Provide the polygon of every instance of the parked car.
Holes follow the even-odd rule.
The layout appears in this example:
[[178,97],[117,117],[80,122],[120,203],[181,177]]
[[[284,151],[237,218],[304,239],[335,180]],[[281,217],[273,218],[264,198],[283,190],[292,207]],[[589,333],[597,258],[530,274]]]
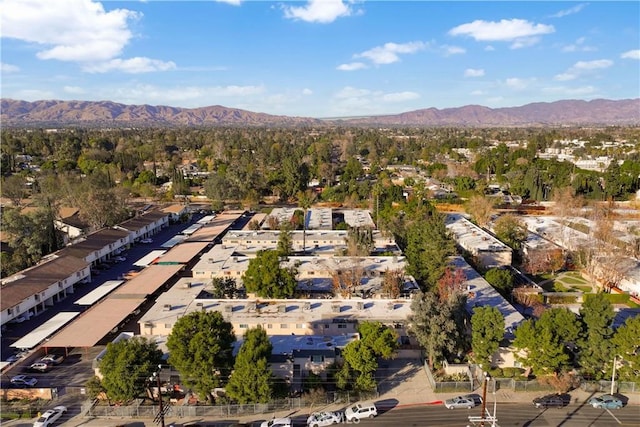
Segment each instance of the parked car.
[[34,422],[33,427],[47,427],[53,425],[68,409],[64,406],[57,406],[52,409],[46,411]]
[[481,405],[483,401],[482,397],[478,394],[470,394],[462,396],[462,397],[470,399],[474,401],[475,406],[477,406]]
[[144,244],[148,244],[153,243],[153,239],[149,238],[143,238],[145,239],[141,239],[140,242]]
[[35,386],[37,383],[37,379],[23,375],[18,375],[11,378],[11,384],[18,386],[22,386],[31,387]]
[[57,365],[63,362],[65,358],[65,356],[60,354],[56,354],[52,353],[45,356],[40,359],[41,362],[43,362],[52,364]]
[[373,403],[358,403],[349,407],[345,411],[345,417],[347,421],[351,421],[360,420],[364,418],[372,418],[377,416],[377,409]]
[[22,323],[30,319],[31,315],[28,313],[23,313],[23,314],[14,318],[9,322],[13,323]]
[[315,412],[310,415],[307,420],[307,427],[320,427],[327,426],[335,424],[342,422],[343,416],[340,412],[323,411],[321,412]]
[[533,399],[533,403],[536,408],[548,408],[552,407],[561,408],[568,405],[570,401],[570,396],[566,394],[551,394],[540,397]]
[[474,400],[468,397],[462,396],[458,396],[453,398],[445,400],[444,404],[447,409],[451,409],[462,408],[470,409],[475,406]]
[[28,368],[29,371],[44,372],[48,372],[52,367],[52,363],[40,361],[41,362],[36,362],[30,365]]
[[624,406],[622,400],[610,394],[604,394],[600,396],[590,398],[587,403],[591,405],[595,408],[608,409],[619,409]]
[[6,360],[7,362],[12,363],[16,362],[24,358],[28,355],[28,352],[26,351],[22,351],[9,356]]
[[117,256],[113,258],[115,260],[113,261],[119,262],[123,262],[127,260],[127,258],[123,256]]
[[261,423],[261,427],[292,427],[291,418],[287,417],[285,418],[274,418],[268,421],[265,421]]

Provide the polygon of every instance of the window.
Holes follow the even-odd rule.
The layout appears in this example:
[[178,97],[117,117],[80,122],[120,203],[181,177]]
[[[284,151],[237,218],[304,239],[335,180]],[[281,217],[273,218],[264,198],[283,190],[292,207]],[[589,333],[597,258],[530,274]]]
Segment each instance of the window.
[[267,324],[267,329],[272,329],[273,325],[271,324]]
[[241,329],[246,329],[248,328],[248,324],[240,324],[239,327]]
[[81,273],[80,272],[76,272],[76,277],[80,277],[81,275]]
[[168,323],[165,323],[164,325],[165,329],[170,329],[172,328],[172,324]]
[[324,356],[322,355],[312,355],[311,358],[311,362],[314,363],[320,363],[324,362]]
[[329,324],[324,324],[324,328],[327,329],[329,328]]
[[36,294],[35,293],[34,297],[36,301],[40,301],[40,295]]
[[296,329],[300,329],[304,328],[304,325],[302,324],[296,324]]
[[288,329],[289,325],[287,324],[281,324],[280,327],[282,329]]
[[345,329],[347,326],[347,324],[343,323],[339,324],[338,325],[338,329]]

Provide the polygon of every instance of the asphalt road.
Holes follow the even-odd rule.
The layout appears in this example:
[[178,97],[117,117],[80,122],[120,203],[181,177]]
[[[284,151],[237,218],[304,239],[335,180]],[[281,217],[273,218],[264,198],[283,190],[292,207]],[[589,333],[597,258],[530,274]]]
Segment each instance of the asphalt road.
[[[573,404],[561,409],[536,409],[532,405],[523,403],[513,404],[500,403],[497,407],[497,425],[501,427],[582,427],[637,426],[640,418],[640,407],[632,406],[613,411],[600,410],[585,405]],[[363,420],[357,424],[363,427],[423,427],[427,426],[456,427],[474,426],[468,418],[480,416],[480,408],[447,410],[443,405],[399,407],[380,412],[377,418]],[[57,424],[65,426],[102,427],[114,427],[120,425],[131,427],[154,426],[153,420],[141,419],[90,419],[77,417],[77,411],[70,410]],[[223,427],[234,425],[234,420],[199,420],[175,419],[168,417],[165,425],[184,426],[193,425]],[[302,427],[306,425],[307,413],[291,414],[294,427]],[[17,420],[9,423],[11,426],[24,427],[32,425],[32,420]],[[246,425],[259,426],[261,422],[271,418],[267,416],[256,416],[254,420]],[[492,405],[488,410],[493,411]]]

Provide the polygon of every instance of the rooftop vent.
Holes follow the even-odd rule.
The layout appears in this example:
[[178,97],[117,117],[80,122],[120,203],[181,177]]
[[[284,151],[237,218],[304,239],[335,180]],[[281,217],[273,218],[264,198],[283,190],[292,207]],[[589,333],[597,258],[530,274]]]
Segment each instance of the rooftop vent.
[[339,305],[333,305],[332,308],[332,312],[334,312],[339,313],[341,309],[341,306]]
[[286,305],[279,305],[278,310],[279,313],[285,313],[286,311]]
[[357,309],[359,310],[363,310],[364,308],[364,303],[362,302],[357,302]]
[[310,310],[311,308],[311,303],[309,302],[305,302],[304,305],[304,310]]
[[189,289],[192,287],[192,282],[189,281],[184,283],[184,288]]
[[171,311],[172,309],[172,305],[170,304],[164,304],[163,307],[163,311]]
[[233,306],[229,305],[228,305],[226,306],[225,307],[225,312],[229,313],[233,312]]

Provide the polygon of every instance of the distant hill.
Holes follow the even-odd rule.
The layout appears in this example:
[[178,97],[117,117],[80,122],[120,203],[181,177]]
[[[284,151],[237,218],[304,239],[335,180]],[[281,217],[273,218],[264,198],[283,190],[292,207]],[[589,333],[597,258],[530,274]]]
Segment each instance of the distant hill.
[[60,127],[73,125],[111,127],[156,126],[315,126],[336,124],[358,126],[459,126],[478,127],[497,126],[592,125],[640,125],[640,99],[616,100],[599,99],[590,101],[574,100],[565,100],[547,103],[533,103],[522,106],[494,109],[477,105],[443,109],[428,108],[392,115],[324,119],[272,115],[219,106],[213,106],[189,109],[166,106],[128,105],[107,101],[70,101],[48,100],[30,102],[7,99],[1,99],[0,119],[4,126],[41,126]]
[[7,99],[2,99],[0,118],[3,125],[18,126],[46,125],[51,126],[83,125],[108,127],[149,126],[263,126],[267,125],[280,126],[295,126],[321,124],[319,119],[272,115],[219,106],[213,106],[189,109],[166,106],[128,105],[107,101],[70,101],[48,100],[30,102]]

